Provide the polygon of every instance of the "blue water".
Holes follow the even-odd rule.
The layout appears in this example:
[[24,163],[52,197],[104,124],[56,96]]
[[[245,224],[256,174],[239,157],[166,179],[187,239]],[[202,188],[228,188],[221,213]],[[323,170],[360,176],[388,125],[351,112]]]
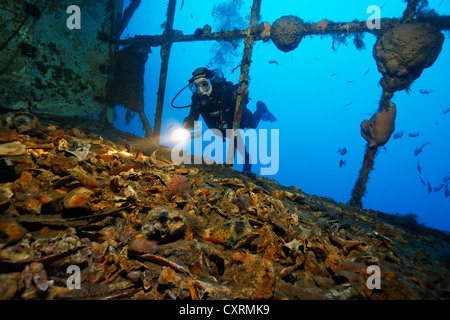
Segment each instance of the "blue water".
[[[360,135],[360,123],[376,112],[382,90],[378,85],[381,77],[371,52],[376,38],[366,33],[364,40],[367,49],[358,52],[350,37],[347,45],[339,45],[337,52],[332,49],[332,38],[328,36],[305,37],[296,50],[286,53],[279,51],[272,42],[257,42],[254,47],[250,75],[250,101],[248,108],[254,112],[258,100],[263,100],[278,119],[276,123],[261,122],[259,129],[280,129],[280,167],[277,175],[269,176],[283,185],[300,187],[306,193],[328,197],[336,201],[346,203],[359,173],[364,155],[366,142]],[[419,159],[424,179],[434,187],[440,184],[443,178],[450,175],[450,113],[442,114],[444,109],[450,108],[447,73],[450,68],[450,46],[448,32],[442,52],[433,66],[425,70],[420,78],[414,82],[409,93],[402,91],[395,94],[393,101],[397,106],[396,132],[404,131],[405,135],[400,139],[392,139],[379,152],[367,186],[367,193],[363,200],[363,207],[388,213],[417,214],[419,222],[436,229],[450,231],[450,197],[445,198],[444,189],[430,194],[420,181],[416,165]],[[345,1],[289,0],[262,0],[261,21],[272,23],[283,15],[295,15],[309,22],[318,22],[324,18],[337,22],[368,19],[367,6],[375,4],[382,7],[382,17],[400,17],[407,5],[402,1],[349,0]],[[162,123],[161,144],[173,146],[169,138],[174,127],[180,126],[190,109],[175,110],[169,105],[173,97],[187,82],[195,68],[207,65],[216,51],[218,42],[173,43],[170,59]],[[177,4],[174,28],[189,34],[209,23],[215,31],[220,31],[218,21],[213,19],[212,12],[214,5],[225,1],[213,0],[201,2],[186,0],[181,10],[181,0]],[[165,22],[168,1],[143,1],[124,33],[123,38],[139,35],[157,35],[162,33],[161,25]],[[145,111],[152,125],[154,121],[161,58],[159,48],[153,48],[145,70]],[[144,132],[138,116],[129,125],[125,125],[125,110],[118,106],[116,127],[143,136]],[[230,65],[222,70],[228,80],[238,83],[239,69],[232,73],[232,68],[240,64],[243,48],[242,43],[230,57]],[[430,7],[443,15],[450,15],[450,0],[429,0]],[[242,15],[247,24],[252,0],[242,0]],[[190,92],[186,89],[176,101],[177,106],[190,104]],[[418,157],[414,156],[415,147],[426,142],[430,142]],[[337,149],[347,147],[348,153],[344,156],[339,156]],[[420,132],[417,138],[408,137],[409,132]],[[432,89],[432,93],[425,95],[418,91]],[[340,159],[346,160],[346,165],[339,168]],[[268,60],[276,60],[280,65],[268,64]],[[257,164],[252,170],[259,174],[260,168]]]

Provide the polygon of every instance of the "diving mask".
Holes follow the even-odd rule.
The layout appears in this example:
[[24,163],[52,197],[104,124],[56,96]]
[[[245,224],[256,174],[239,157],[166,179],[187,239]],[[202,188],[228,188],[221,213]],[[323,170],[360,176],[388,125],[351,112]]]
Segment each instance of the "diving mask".
[[204,78],[200,78],[195,80],[191,83],[189,85],[190,90],[194,93],[196,93],[200,95],[202,95],[210,93],[211,85],[211,80],[209,79]]

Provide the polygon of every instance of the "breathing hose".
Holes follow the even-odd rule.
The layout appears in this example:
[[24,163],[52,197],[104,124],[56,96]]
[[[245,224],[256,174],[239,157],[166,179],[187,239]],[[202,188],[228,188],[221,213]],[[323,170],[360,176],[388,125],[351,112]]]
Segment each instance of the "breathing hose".
[[180,106],[174,106],[174,104],[173,104],[175,100],[181,93],[182,92],[189,86],[189,84],[187,85],[180,90],[174,97],[171,102],[171,106],[176,109],[182,109],[190,107],[192,105]]

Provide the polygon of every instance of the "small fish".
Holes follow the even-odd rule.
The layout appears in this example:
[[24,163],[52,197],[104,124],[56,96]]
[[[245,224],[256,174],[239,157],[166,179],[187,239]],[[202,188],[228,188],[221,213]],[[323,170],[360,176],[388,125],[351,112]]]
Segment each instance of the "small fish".
[[169,129],[171,129],[174,125],[175,124],[171,124],[168,128]]
[[351,102],[347,104],[344,106],[347,107],[353,104],[355,102]]
[[414,132],[413,133],[409,133],[408,136],[412,138],[418,137],[420,134],[421,133]]
[[446,183],[450,181],[450,175],[443,178],[443,183]]
[[422,172],[419,161],[417,161],[417,169],[420,175],[422,174]]
[[398,132],[394,133],[394,134],[393,138],[395,139],[399,139],[403,137],[404,133],[404,131],[402,131]]
[[386,3],[384,4],[379,8],[382,9],[388,4]]
[[126,143],[124,143],[124,145],[128,152],[132,152],[131,151],[132,148],[130,144]]
[[419,175],[420,180],[423,185],[426,185],[425,182],[421,176]]
[[346,82],[348,83],[351,84],[349,83],[354,83],[356,81],[351,80]]
[[369,73],[370,69],[370,66],[369,69],[363,74],[366,75]]
[[193,15],[192,14],[190,15],[191,19],[193,19]]
[[281,65],[275,60],[269,60],[268,63],[270,64],[274,64],[278,66]]
[[423,152],[423,148],[428,144],[431,144],[427,142],[419,146],[417,146],[414,152],[415,157],[416,157],[421,153]]
[[442,0],[439,5],[440,6],[443,4],[444,0]]
[[442,184],[439,185],[433,188],[433,192],[437,192],[441,190],[444,186],[443,182]]
[[426,90],[422,89],[418,91],[422,94],[428,95],[433,92],[434,92],[434,91],[430,89],[431,90]]
[[341,168],[346,165],[346,160],[341,159],[339,163],[339,167]]
[[449,185],[450,184],[446,184],[444,192],[445,196],[445,197],[449,197],[450,196]]
[[338,148],[337,154],[338,153],[343,156],[346,154],[347,154],[347,150],[344,146],[344,148]]
[[428,180],[427,179],[428,189],[428,190],[429,195],[432,191],[432,188]]
[[444,114],[446,114],[450,112],[450,108],[448,108],[444,110],[441,112]]
[[338,73],[334,73],[329,76],[333,77],[335,76],[338,75]]

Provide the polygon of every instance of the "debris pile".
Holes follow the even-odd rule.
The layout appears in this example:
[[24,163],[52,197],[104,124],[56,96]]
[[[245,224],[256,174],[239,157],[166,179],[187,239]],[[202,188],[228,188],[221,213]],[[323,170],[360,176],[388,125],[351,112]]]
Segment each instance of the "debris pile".
[[[0,299],[349,299],[449,299],[449,235],[419,225],[414,221],[377,212],[352,209],[328,199],[307,195],[297,188],[286,188],[273,181],[218,165],[181,167],[164,158],[162,149],[134,152],[100,134],[40,122],[28,113],[9,113],[0,118]],[[368,267],[376,265],[381,271],[381,289],[368,289]],[[23,122],[14,119],[25,116],[29,120],[27,129],[22,127]]]

